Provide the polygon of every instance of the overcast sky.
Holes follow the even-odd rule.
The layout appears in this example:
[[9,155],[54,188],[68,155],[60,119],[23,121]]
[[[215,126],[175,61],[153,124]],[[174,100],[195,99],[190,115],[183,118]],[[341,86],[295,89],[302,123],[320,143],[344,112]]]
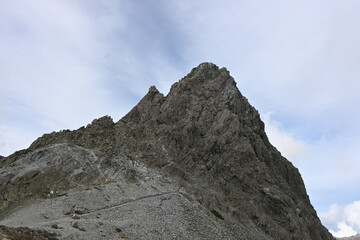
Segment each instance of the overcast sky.
[[6,156],[17,150],[27,148],[31,142],[44,133],[66,129],[76,129],[104,115],[111,115],[116,122],[125,114],[147,93],[149,86],[156,85],[161,92],[167,94],[172,83],[176,82],[201,62],[208,61],[227,68],[235,79],[240,90],[260,112],[271,141],[301,172],[311,199],[322,221],[335,236],[348,236],[360,231],[360,134],[360,78],[360,0],[307,0],[297,1],[279,0],[223,1],[157,0],[0,0],[0,154]]

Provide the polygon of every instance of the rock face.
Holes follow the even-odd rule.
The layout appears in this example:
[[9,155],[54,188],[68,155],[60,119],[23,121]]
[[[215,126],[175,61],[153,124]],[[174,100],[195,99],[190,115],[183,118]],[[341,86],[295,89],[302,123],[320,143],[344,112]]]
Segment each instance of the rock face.
[[58,238],[53,234],[47,233],[46,231],[38,230],[34,230],[24,227],[15,228],[3,226],[0,225],[0,238],[6,240],[6,239],[27,240],[45,240],[43,239],[52,240],[57,240]]
[[0,190],[2,200],[0,206],[0,224],[17,227],[24,226],[52,231],[64,238],[87,239],[245,239],[312,239],[317,240],[334,239],[320,221],[310,202],[298,170],[271,145],[264,131],[264,125],[258,113],[240,93],[234,80],[225,68],[220,69],[212,63],[202,63],[172,87],[166,97],[153,86],[143,99],[124,117],[115,124],[109,116],[95,120],[90,124],[75,131],[64,131],[48,134],[36,140],[30,147],[1,160],[0,167]]

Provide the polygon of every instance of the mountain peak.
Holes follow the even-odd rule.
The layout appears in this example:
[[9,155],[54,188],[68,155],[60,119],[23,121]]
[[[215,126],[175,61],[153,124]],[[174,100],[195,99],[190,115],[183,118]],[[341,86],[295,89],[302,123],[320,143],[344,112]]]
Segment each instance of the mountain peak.
[[[116,229],[116,234],[126,234],[131,239],[141,239],[144,235],[149,239],[166,239],[170,234],[179,239],[233,239],[328,240],[333,239],[330,234],[321,224],[310,202],[300,172],[270,144],[258,112],[239,91],[234,80],[226,69],[211,63],[202,63],[182,79],[171,86],[170,92],[165,97],[153,85],[148,92],[128,114],[115,124],[109,116],[95,120],[89,125],[76,130],[47,134],[35,141],[28,149],[1,160],[0,177],[0,225],[5,223],[13,226],[24,221],[32,227],[54,231],[64,235],[75,234],[75,239],[100,239],[99,225],[90,225],[101,220],[108,234],[114,234],[114,225],[122,227]],[[31,205],[11,215],[11,211],[16,209],[27,200],[29,205],[37,198],[45,198],[37,208],[44,211],[34,211]],[[61,225],[53,229],[49,222]],[[44,215],[50,220],[44,224]],[[72,224],[75,215],[77,225]],[[1,216],[7,216],[4,221]]]
[[[148,165],[161,169],[165,173],[183,182],[192,189],[193,193],[202,204],[210,208],[226,209],[230,205],[236,209],[231,213],[238,216],[245,212],[262,231],[277,239],[332,239],[330,235],[321,224],[309,200],[302,180],[299,171],[277,151],[270,143],[264,130],[264,124],[261,120],[258,112],[239,91],[234,80],[225,68],[220,68],[212,63],[202,63],[178,82],[172,85],[169,94],[165,97],[155,94],[156,97],[149,97],[149,93],[123,118],[124,128],[131,130],[124,135],[123,139],[129,139],[133,136],[137,136],[132,143],[123,143],[129,147],[126,151],[140,161],[146,161]],[[216,188],[221,192],[211,193],[203,190],[211,186]]]
[[219,68],[216,64],[209,62],[203,62],[196,67],[195,66],[187,76],[188,77],[190,77],[198,73],[210,72],[210,71],[214,72],[219,70]]
[[159,93],[158,89],[156,87],[156,85],[155,87],[154,85],[150,87],[148,92],[151,93],[156,93],[154,94]]
[[225,68],[219,68],[216,64],[209,62],[205,62],[200,64],[196,67],[192,69],[190,73],[185,76],[182,80],[185,79],[191,79],[195,78],[197,79],[208,80],[215,79],[217,76],[222,75],[222,78],[226,76],[230,77],[229,71]]
[[192,69],[192,71],[178,82],[174,83],[166,97],[159,93],[155,86],[152,86],[149,91],[143,98],[122,120],[125,122],[143,122],[148,125],[149,121],[168,123],[172,123],[181,122],[189,118],[197,119],[211,117],[212,113],[220,112],[226,109],[235,114],[240,114],[243,112],[249,112],[256,113],[253,117],[257,118],[256,122],[262,125],[261,121],[256,111],[241,94],[236,86],[236,82],[225,68],[220,68],[214,64],[205,62],[201,64],[197,67]]
[[173,84],[167,97],[173,101],[177,100],[186,101],[194,105],[207,105],[206,101],[209,102],[214,101],[219,103],[221,102],[229,107],[233,109],[238,108],[241,106],[248,105],[247,101],[241,94],[236,85],[236,83],[226,68],[219,68],[216,64],[205,62],[192,69],[190,73],[188,74],[177,83]]

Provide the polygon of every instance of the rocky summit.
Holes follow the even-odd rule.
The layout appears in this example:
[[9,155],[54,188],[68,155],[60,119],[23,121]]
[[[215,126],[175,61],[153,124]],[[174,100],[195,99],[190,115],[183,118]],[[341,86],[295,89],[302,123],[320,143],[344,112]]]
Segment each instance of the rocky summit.
[[140,102],[117,123],[107,116],[94,120],[91,124],[73,131],[67,130],[44,135],[36,140],[29,148],[0,159],[0,226],[0,236],[4,239],[16,239],[15,235],[27,231],[29,239],[180,239],[326,240],[335,239],[322,224],[311,204],[299,171],[269,142],[258,112],[239,91],[234,80],[225,68],[219,68],[211,63],[202,63],[178,82],[172,85],[170,92],[165,96],[152,86]]

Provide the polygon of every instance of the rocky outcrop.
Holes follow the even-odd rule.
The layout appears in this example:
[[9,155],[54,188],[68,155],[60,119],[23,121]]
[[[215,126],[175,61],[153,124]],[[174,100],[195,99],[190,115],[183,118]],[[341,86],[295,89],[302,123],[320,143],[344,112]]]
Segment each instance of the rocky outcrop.
[[[156,223],[160,230],[156,233],[149,232],[153,225],[147,223],[146,217],[140,214],[138,226],[144,229],[143,234],[150,234],[153,238],[145,239],[158,239],[172,233],[175,237],[189,239],[315,239],[334,239],[322,224],[310,202],[299,171],[271,145],[264,131],[264,125],[258,113],[238,90],[235,82],[227,70],[210,63],[202,63],[181,80],[173,85],[168,95],[164,96],[153,86],[141,101],[124,117],[115,124],[109,116],[95,120],[90,124],[75,131],[64,131],[44,135],[33,143],[29,149],[21,151],[1,160],[0,185],[3,198],[7,203],[0,206],[0,210],[10,224],[17,221],[13,213],[16,205],[29,206],[18,203],[16,199],[45,199],[45,205],[50,203],[44,194],[56,187],[62,191],[82,191],[87,187],[91,193],[102,177],[117,183],[123,189],[127,181],[136,182],[141,186],[141,193],[136,198],[151,200],[150,206],[159,206],[161,201],[156,199],[166,193],[171,195],[172,206],[180,206],[173,211],[167,208],[163,209],[164,216]],[[144,179],[152,172],[160,179],[169,179],[166,189],[154,193]],[[176,216],[170,220],[183,227],[181,231],[172,225],[166,226],[160,223],[170,216]],[[110,187],[102,189],[106,194],[110,192],[121,199],[121,195]],[[154,180],[153,185],[157,190],[164,180]],[[133,234],[130,227],[125,230],[134,238],[139,239],[140,235]],[[31,209],[24,207],[22,215],[31,215]],[[91,201],[83,200],[87,209],[92,207]],[[140,164],[146,171],[138,169],[134,163]],[[41,182],[47,182],[39,189],[35,188]],[[146,205],[132,205],[138,210]],[[18,169],[22,166],[29,166],[22,172]],[[60,169],[61,164],[68,166],[64,169]],[[194,222],[199,222],[199,226],[195,227]],[[88,229],[90,235],[96,233]],[[19,187],[26,182],[26,187]],[[150,207],[151,211],[158,211]]]
[[124,160],[120,156],[115,160],[109,158],[103,153],[65,144],[53,144],[48,147],[37,149],[22,157],[7,167],[0,168],[0,196],[2,201],[0,203],[0,216],[3,215],[19,205],[32,200],[47,198],[49,196],[61,196],[66,191],[70,189],[80,189],[99,184],[106,179],[110,179],[115,178],[124,171]]

